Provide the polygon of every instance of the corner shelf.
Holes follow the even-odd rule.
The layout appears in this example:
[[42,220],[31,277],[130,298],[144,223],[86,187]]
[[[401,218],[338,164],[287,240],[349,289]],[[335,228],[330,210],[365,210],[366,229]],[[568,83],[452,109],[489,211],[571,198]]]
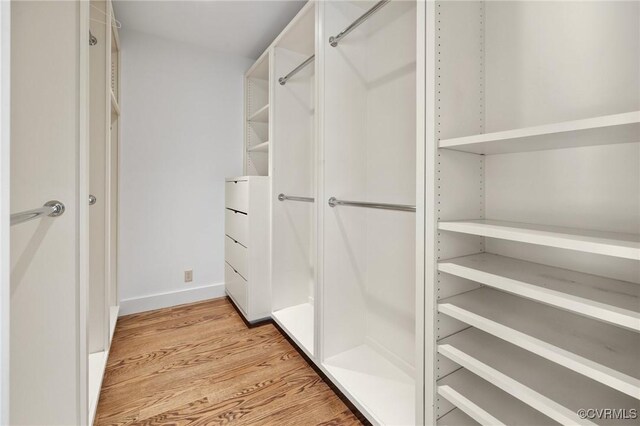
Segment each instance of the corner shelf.
[[637,360],[640,353],[640,334],[618,327],[577,315],[486,287],[441,300],[438,305],[438,312],[442,313],[502,339],[628,395],[636,396],[640,394],[640,371]]
[[441,140],[438,147],[479,154],[495,154],[534,151],[589,146],[640,142],[640,110],[626,113],[602,116],[586,119],[570,121],[504,131]]
[[640,260],[640,235],[576,229],[572,228],[503,221],[487,220],[469,220],[465,221],[447,221],[438,223],[438,229],[443,230],[526,243],[604,255],[635,260]]
[[268,123],[269,117],[269,104],[266,105],[259,109],[254,113],[247,119],[249,122],[253,122]]
[[632,283],[559,268],[488,253],[482,253],[441,261],[438,265],[438,271],[443,272],[480,283],[491,287],[576,313],[585,316],[640,332],[640,285]]
[[473,373],[466,369],[462,368],[437,381],[437,393],[481,424],[488,425],[558,425],[555,421],[539,412]]
[[250,147],[246,150],[249,152],[265,152],[265,153],[269,151],[269,140],[265,142],[261,143],[252,147]]
[[[594,425],[590,420],[580,418],[576,412],[583,407],[639,408],[640,404],[638,400],[538,356],[498,338],[474,328],[469,328],[439,341],[437,347],[438,353],[465,368],[547,416],[563,424],[582,425]],[[627,424],[628,420],[612,420],[610,424]]]

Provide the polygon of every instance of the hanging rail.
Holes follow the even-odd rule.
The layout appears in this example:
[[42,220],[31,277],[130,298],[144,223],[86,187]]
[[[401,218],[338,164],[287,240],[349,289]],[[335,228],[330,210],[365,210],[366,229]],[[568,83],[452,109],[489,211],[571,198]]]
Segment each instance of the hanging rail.
[[344,206],[348,206],[369,208],[402,211],[411,212],[416,212],[416,207],[411,205],[395,204],[380,203],[362,202],[339,200],[332,196],[328,201],[329,206],[334,207],[341,205]]
[[296,74],[306,66],[312,62],[313,62],[315,58],[315,53],[299,65],[286,75],[283,77],[279,77],[278,81],[281,85],[285,85],[289,78],[290,78]]
[[336,36],[332,36],[329,38],[329,42],[332,47],[336,47],[338,45],[339,41],[356,28],[381,8],[387,4],[391,0],[382,0],[377,3]]
[[283,201],[288,200],[293,201],[310,202],[314,202],[315,200],[314,198],[310,197],[289,196],[286,196],[286,195],[282,193],[278,195],[278,199],[279,201]]
[[56,200],[52,200],[44,204],[43,207],[38,208],[17,213],[11,214],[10,221],[11,226],[29,221],[45,215],[51,217],[57,217],[63,214],[65,210],[64,204]]

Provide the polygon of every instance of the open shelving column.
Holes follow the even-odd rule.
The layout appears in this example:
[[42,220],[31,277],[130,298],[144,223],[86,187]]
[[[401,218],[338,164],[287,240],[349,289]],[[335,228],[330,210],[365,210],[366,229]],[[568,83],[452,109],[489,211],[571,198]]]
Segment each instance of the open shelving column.
[[251,175],[268,176],[270,172],[270,154],[269,150],[271,135],[271,118],[270,109],[271,91],[270,74],[271,52],[269,48],[247,72],[245,76],[245,155],[244,174]]
[[[434,171],[433,249],[427,256],[432,261],[433,281],[426,281],[435,301],[433,327],[426,330],[426,342],[434,346],[433,363],[427,366],[427,423],[456,424],[625,424],[629,419],[585,419],[579,417],[579,408],[640,409],[640,152],[639,43],[625,36],[640,28],[640,5],[628,3],[444,2],[433,3],[428,22],[433,23],[433,52],[428,63],[435,75],[430,87],[435,96],[434,131],[427,139]],[[621,45],[621,50],[610,50],[602,46]],[[553,19],[561,19],[563,26],[555,26]],[[536,68],[535,73],[517,71]],[[604,44],[590,43],[592,37]]]

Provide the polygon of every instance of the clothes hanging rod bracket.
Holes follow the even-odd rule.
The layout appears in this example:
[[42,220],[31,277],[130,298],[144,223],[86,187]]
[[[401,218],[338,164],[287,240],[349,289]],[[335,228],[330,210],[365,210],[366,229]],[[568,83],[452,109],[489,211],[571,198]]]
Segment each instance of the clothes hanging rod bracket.
[[288,196],[282,193],[278,195],[278,199],[279,201],[283,201],[287,200],[292,201],[311,202],[311,203],[315,202],[315,199],[311,197]]
[[44,204],[43,207],[38,208],[17,213],[11,214],[10,221],[11,226],[29,221],[43,216],[56,217],[61,216],[65,211],[65,207],[62,202],[55,200],[51,200]]
[[315,53],[314,55],[312,55],[286,75],[283,77],[279,77],[278,81],[281,85],[285,85],[288,80],[309,64],[314,61],[315,57]]
[[411,205],[395,204],[379,203],[363,202],[351,201],[339,200],[332,196],[328,201],[329,206],[333,208],[337,206],[348,206],[368,208],[390,210],[412,212],[416,212],[416,207]]
[[372,15],[388,3],[391,0],[382,0],[378,2],[366,12],[357,19],[337,35],[329,37],[329,42],[332,47],[336,47],[338,45],[339,41],[356,28],[365,21]]

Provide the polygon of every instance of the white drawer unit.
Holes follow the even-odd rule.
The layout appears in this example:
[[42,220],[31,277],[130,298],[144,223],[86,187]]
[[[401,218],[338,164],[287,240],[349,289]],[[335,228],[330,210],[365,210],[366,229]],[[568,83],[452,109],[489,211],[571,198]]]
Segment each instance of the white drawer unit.
[[225,280],[226,292],[249,322],[255,322],[269,317],[271,309],[269,224],[270,220],[269,200],[270,186],[269,176],[246,176],[227,178],[225,184]]

